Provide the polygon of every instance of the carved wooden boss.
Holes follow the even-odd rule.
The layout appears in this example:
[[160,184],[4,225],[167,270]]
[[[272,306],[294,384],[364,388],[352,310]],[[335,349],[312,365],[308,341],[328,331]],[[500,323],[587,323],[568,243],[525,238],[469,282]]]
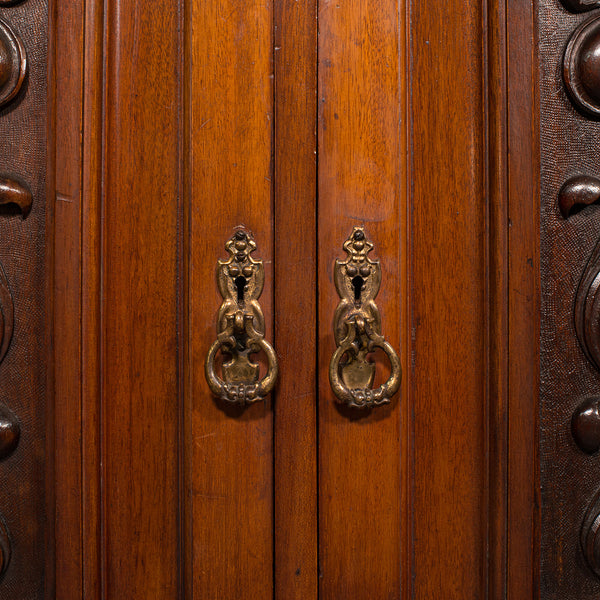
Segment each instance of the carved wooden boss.
[[[574,106],[585,117],[596,120],[600,119],[600,0],[563,0],[564,7],[573,12],[596,11],[578,26],[572,34],[565,51],[563,61],[563,76],[565,87]],[[576,334],[585,355],[592,365],[600,372],[600,239],[594,249],[578,285],[574,309],[575,328]],[[575,174],[563,184],[558,197],[559,207],[562,217],[568,219],[573,215],[600,201],[600,174]],[[573,414],[571,425],[572,435],[580,450],[591,455],[600,451],[600,389],[590,391],[597,396],[586,399]],[[585,558],[596,575],[600,575],[600,489],[582,519],[580,539]]]
[[[19,37],[4,20],[0,18],[0,110],[17,98],[27,73],[27,62],[26,51]],[[31,209],[33,199],[29,186],[17,176],[0,174],[0,205],[13,205],[20,213],[22,218],[26,218]],[[13,299],[3,265],[0,263],[0,364],[8,352],[13,333],[14,315]],[[0,402],[0,460],[6,459],[17,447],[20,435],[20,426],[18,418],[6,405]],[[2,514],[0,505],[0,576],[4,573],[10,561],[10,538]],[[0,0],[0,7],[16,4],[14,1]]]

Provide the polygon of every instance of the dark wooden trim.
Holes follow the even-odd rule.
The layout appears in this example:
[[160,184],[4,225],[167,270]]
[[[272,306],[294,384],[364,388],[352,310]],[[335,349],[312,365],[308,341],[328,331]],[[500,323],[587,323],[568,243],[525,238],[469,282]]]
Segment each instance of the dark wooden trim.
[[540,187],[538,74],[536,12],[535,3],[507,2],[508,156],[508,215],[509,331],[508,464],[507,570],[507,599],[512,600],[539,597],[539,441],[540,323],[541,298],[540,285]]
[[45,295],[47,306],[47,320],[45,346],[47,354],[47,390],[45,468],[46,522],[44,592],[44,599],[49,600],[56,600],[56,534],[55,530],[57,509],[56,500],[55,450],[56,424],[55,412],[56,408],[55,397],[55,365],[54,340],[56,331],[55,322],[55,232],[54,225],[57,170],[56,165],[56,50],[55,43],[57,38],[56,17],[56,0],[48,0],[47,69],[47,117],[46,150],[47,155],[46,168],[46,196],[48,203],[46,214],[46,284]]
[[507,576],[507,528],[508,492],[507,488],[509,367],[509,325],[508,302],[509,295],[508,252],[508,196],[507,75],[506,0],[489,0],[483,26],[486,32],[486,82],[487,154],[486,169],[488,213],[488,343],[487,435],[488,477],[487,497],[488,541],[487,589],[489,600],[504,600],[506,596]]
[[317,352],[318,342],[317,319],[317,209],[316,186],[317,164],[316,126],[317,110],[317,0],[282,0],[274,4],[274,63],[275,67],[274,112],[274,214],[275,240],[274,289],[275,347],[278,353],[281,375],[274,405],[274,554],[275,598],[305,600],[317,600],[318,587],[317,434]]

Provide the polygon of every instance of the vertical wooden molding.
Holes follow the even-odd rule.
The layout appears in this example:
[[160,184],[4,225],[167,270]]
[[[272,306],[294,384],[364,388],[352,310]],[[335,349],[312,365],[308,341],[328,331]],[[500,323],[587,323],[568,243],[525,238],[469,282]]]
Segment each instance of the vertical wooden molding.
[[275,287],[275,340],[281,375],[274,406],[274,500],[275,520],[274,539],[275,597],[290,600],[316,600],[318,591],[317,430],[317,276],[317,208],[316,187],[317,165],[316,123],[317,109],[317,0],[281,0],[275,3],[274,21],[275,109],[274,167]]
[[81,267],[82,271],[81,288],[81,388],[80,393],[82,400],[81,417],[82,457],[82,520],[81,531],[84,546],[83,555],[82,591],[84,599],[100,600],[103,596],[103,572],[104,560],[102,531],[101,416],[101,275],[102,268],[101,219],[103,167],[104,89],[104,0],[86,0],[84,18],[83,91],[83,136],[81,186],[82,191],[81,240]]
[[176,596],[179,586],[178,557],[179,462],[178,331],[178,246],[180,173],[179,136],[179,3],[168,0],[140,3],[134,0],[120,0],[106,4],[102,207],[101,334],[101,402],[102,518],[104,555],[103,578],[106,598]]
[[536,2],[530,3],[507,3],[508,157],[508,198],[509,202],[508,225],[509,261],[509,337],[508,456],[507,599],[537,598],[539,592],[539,442],[540,338],[540,189],[538,71],[536,21]]
[[487,522],[487,591],[489,600],[505,600],[507,583],[508,473],[509,326],[509,258],[508,229],[509,223],[507,105],[508,101],[506,7],[506,0],[488,0],[482,26],[486,32],[486,104],[487,144],[486,177],[488,213],[488,344],[487,430],[488,482],[486,493],[487,515],[483,515]]
[[51,38],[55,56],[52,79],[55,83],[54,97],[63,99],[53,105],[56,131],[49,141],[52,152],[55,156],[55,189],[52,195],[55,199],[54,218],[54,287],[52,294],[55,306],[53,329],[54,377],[55,381],[54,398],[55,451],[53,455],[56,500],[55,523],[56,580],[55,593],[57,600],[83,597],[82,580],[84,552],[81,528],[82,506],[82,446],[80,442],[82,401],[81,394],[81,209],[83,82],[84,18],[85,5],[81,3],[54,3],[52,14],[55,18]]
[[400,113],[399,143],[401,171],[399,181],[399,192],[400,196],[399,217],[400,250],[399,265],[401,303],[400,326],[401,357],[403,368],[403,376],[401,390],[401,426],[400,430],[401,440],[400,449],[401,501],[401,598],[411,598],[413,593],[414,549],[414,474],[415,470],[414,457],[414,413],[413,370],[409,366],[413,353],[414,333],[410,325],[413,319],[412,312],[412,263],[410,258],[413,246],[411,224],[412,215],[413,173],[412,133],[413,127],[410,76],[412,66],[411,41],[411,30],[413,3],[409,0],[398,0],[398,7],[399,91]]
[[45,493],[46,497],[45,514],[46,522],[44,590],[44,600],[56,600],[56,516],[57,512],[56,497],[56,463],[55,459],[56,429],[55,361],[54,348],[56,315],[55,304],[55,231],[56,209],[55,204],[57,171],[56,166],[57,149],[56,144],[56,95],[57,91],[56,74],[56,65],[57,13],[56,0],[48,0],[47,13],[47,55],[46,59],[47,77],[46,144],[46,196],[49,200],[46,216],[46,262],[45,266],[46,278],[45,295],[48,307],[47,321],[48,341],[46,347],[47,359],[47,407],[45,429],[46,442],[45,446]]

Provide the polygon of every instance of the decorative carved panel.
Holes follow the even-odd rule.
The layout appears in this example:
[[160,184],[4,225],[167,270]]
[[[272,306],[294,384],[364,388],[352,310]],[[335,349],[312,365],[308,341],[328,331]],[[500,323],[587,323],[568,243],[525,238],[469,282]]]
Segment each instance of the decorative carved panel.
[[48,8],[48,0],[0,1],[0,490],[0,598],[14,600],[44,599],[49,582],[45,569],[53,563],[45,545],[48,539],[45,476],[47,449],[46,441],[47,421],[49,349],[48,325],[51,317],[48,298],[47,237],[47,188]]
[[600,562],[596,560],[596,523],[600,510],[597,494],[600,489],[600,404],[600,312],[598,288],[600,280],[600,155],[597,150],[600,139],[600,64],[595,64],[600,42],[600,2],[539,0],[541,171],[541,262],[542,274],[540,455],[541,467],[541,597],[575,600],[600,595]]

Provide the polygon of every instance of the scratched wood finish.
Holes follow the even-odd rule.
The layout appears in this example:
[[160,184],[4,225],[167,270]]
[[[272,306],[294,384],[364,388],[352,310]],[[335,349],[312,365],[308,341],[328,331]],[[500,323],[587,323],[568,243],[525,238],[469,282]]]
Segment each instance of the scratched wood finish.
[[316,109],[317,37],[316,0],[284,0],[276,3],[275,20],[275,258],[275,339],[281,374],[275,402],[274,458],[275,510],[275,597],[282,600],[316,600],[318,584],[317,546],[318,540],[317,497],[317,339],[316,318],[317,280],[316,151]]
[[399,135],[404,96],[404,78],[400,75],[403,23],[398,21],[399,3],[390,0],[374,3],[363,0],[319,4],[319,176],[318,180],[319,206],[319,526],[320,595],[323,600],[345,598],[400,598],[401,516],[401,402],[398,395],[390,404],[362,413],[349,413],[336,405],[328,379],[329,362],[335,348],[332,326],[333,314],[339,300],[331,277],[334,259],[346,257],[341,247],[355,225],[363,225],[375,244],[373,255],[381,260],[383,276],[381,290],[376,300],[382,315],[382,331],[395,350],[400,351],[400,328],[403,323],[401,286],[405,253],[401,249],[401,197],[404,193],[406,147],[400,145]]
[[185,392],[185,500],[186,597],[205,600],[221,598],[254,599],[271,597],[273,593],[273,412],[271,399],[238,411],[222,406],[211,395],[204,377],[204,359],[216,335],[216,313],[222,301],[215,284],[216,260],[226,256],[224,245],[237,226],[243,225],[253,232],[258,247],[255,256],[265,262],[265,288],[259,301],[266,318],[266,339],[273,342],[273,173],[272,169],[273,103],[273,3],[253,0],[249,2],[189,0],[186,15],[187,54],[186,65],[186,219],[185,240],[187,304],[185,322],[186,357]]
[[177,596],[179,585],[178,557],[180,540],[178,522],[179,493],[178,310],[178,242],[180,182],[179,153],[179,13],[177,3],[168,0],[140,3],[134,0],[122,0],[105,4],[105,85],[102,211],[102,282],[101,335],[102,476],[103,594],[108,598],[169,598]]

